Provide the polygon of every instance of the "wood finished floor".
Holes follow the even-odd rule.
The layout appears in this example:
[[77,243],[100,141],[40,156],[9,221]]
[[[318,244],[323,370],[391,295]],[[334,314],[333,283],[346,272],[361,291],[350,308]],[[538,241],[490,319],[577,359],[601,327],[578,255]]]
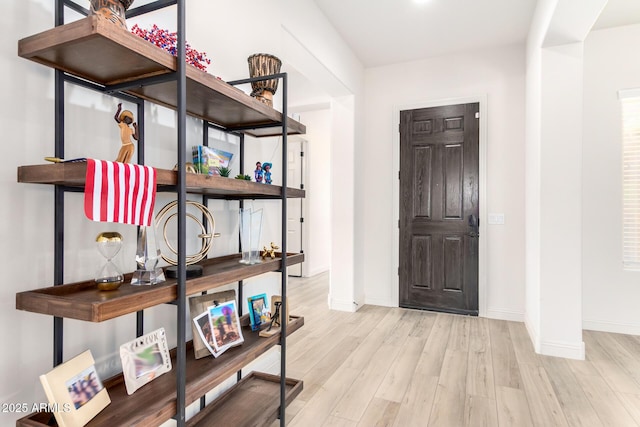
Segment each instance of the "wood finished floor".
[[640,337],[616,334],[584,331],[587,361],[577,361],[536,355],[522,323],[366,305],[354,314],[327,310],[328,278],[327,274],[308,279],[291,279],[289,285],[290,313],[305,315],[305,326],[289,337],[287,355],[287,376],[304,380],[304,390],[287,409],[287,424],[291,426],[313,427],[318,426],[452,426],[640,426]]

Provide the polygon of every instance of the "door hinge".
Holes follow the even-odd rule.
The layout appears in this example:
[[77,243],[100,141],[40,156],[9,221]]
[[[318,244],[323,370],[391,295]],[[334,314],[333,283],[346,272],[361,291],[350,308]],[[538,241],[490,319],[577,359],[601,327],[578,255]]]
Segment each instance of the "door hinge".
[[300,152],[300,157],[304,157],[304,152]]
[[300,219],[300,223],[304,223],[304,218],[301,217]]
[[398,177],[399,181],[401,179],[401,175],[399,170],[398,172]]
[[400,220],[398,220],[398,228],[400,228]]
[[475,118],[478,119],[480,118],[480,113],[478,112],[475,113]]
[[304,184],[300,184],[300,189],[304,190]]

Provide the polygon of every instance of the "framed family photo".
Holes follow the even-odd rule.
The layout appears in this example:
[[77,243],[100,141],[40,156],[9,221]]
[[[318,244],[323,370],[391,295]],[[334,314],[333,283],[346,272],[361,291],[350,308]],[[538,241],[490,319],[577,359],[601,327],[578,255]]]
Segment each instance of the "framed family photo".
[[217,352],[222,352],[231,347],[242,344],[244,341],[235,301],[229,301],[216,306],[212,306],[208,308],[209,317],[213,333],[213,341],[214,347]]
[[260,294],[248,298],[248,308],[252,331],[260,330],[262,323],[266,323],[269,319],[269,315],[267,311],[268,306],[266,294]]
[[103,385],[95,369],[95,364],[92,353],[88,350],[58,366],[48,373],[40,376],[40,380],[50,403],[52,407],[57,407],[59,411],[53,412],[59,427],[81,427],[85,425],[101,411],[111,403],[107,390]]
[[164,328],[160,328],[150,333],[142,336],[120,346],[120,353],[127,394],[131,395],[138,389],[154,379],[172,369],[171,360],[166,338],[166,334]]
[[[193,319],[195,329],[193,342],[194,344],[194,351],[196,355],[196,359],[203,357],[202,355],[198,358],[198,351],[202,353],[206,352],[205,356],[211,354],[217,358],[221,353],[215,350],[214,337],[213,332],[209,318],[209,313],[206,311]],[[201,348],[197,351],[196,347],[196,336],[201,344]]]
[[236,290],[228,290],[214,293],[191,297],[189,300],[190,314],[193,320],[192,329],[194,354],[196,359],[202,358],[212,354],[216,357],[220,354],[215,350],[213,342],[213,331],[210,325],[208,311],[209,306],[216,306],[222,303],[236,300]]

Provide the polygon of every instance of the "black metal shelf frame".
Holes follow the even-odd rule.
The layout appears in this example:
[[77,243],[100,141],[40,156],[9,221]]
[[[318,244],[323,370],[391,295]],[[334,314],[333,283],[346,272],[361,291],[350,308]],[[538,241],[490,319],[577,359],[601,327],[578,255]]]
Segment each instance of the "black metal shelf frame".
[[[65,112],[65,82],[119,98],[137,105],[139,137],[138,144],[138,164],[144,164],[144,118],[145,100],[122,92],[128,89],[176,80],[178,94],[177,111],[178,119],[177,130],[178,184],[175,190],[178,197],[177,211],[178,245],[177,284],[178,288],[177,311],[177,322],[178,326],[176,370],[177,410],[175,418],[179,427],[185,426],[186,378],[186,250],[186,172],[185,165],[187,161],[186,140],[186,54],[185,50],[186,16],[185,0],[158,0],[127,11],[127,18],[162,9],[169,6],[177,5],[177,37],[178,41],[177,60],[177,71],[160,76],[145,78],[116,85],[105,86],[88,81],[59,70],[55,70],[55,157],[64,158],[65,144],[64,116]],[[281,282],[282,312],[286,313],[287,295],[287,176],[286,171],[288,114],[287,107],[288,85],[286,72],[269,76],[238,80],[227,83],[236,85],[277,78],[282,80],[282,123],[260,127],[282,127],[282,162],[283,168],[281,198],[281,247],[282,253]],[[67,192],[78,192],[78,189],[55,184],[54,192],[54,285],[64,284],[64,197]],[[281,350],[280,399],[279,417],[281,427],[285,427],[286,389],[286,349],[287,323],[282,321],[280,342]],[[236,135],[240,138],[240,173],[244,174],[244,130],[256,129],[257,127],[224,128],[203,120],[203,145],[208,145],[208,130],[212,128]],[[64,327],[63,318],[54,317],[53,366],[63,363],[63,339]],[[64,13],[65,7],[87,16],[89,11],[71,0],[55,0],[55,26],[64,25]],[[139,310],[136,317],[136,336],[144,335],[144,312]],[[243,281],[238,282],[239,310],[242,315]],[[201,409],[206,405],[204,395],[200,400]],[[205,205],[210,197],[205,195],[202,200]],[[240,209],[244,206],[244,200],[239,200]],[[240,370],[237,375],[238,382],[241,378]]]

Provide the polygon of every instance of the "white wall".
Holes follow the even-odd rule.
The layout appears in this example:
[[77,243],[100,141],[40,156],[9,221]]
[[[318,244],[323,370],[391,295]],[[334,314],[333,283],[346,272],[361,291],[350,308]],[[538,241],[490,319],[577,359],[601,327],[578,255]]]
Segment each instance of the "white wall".
[[364,243],[360,246],[363,252],[366,302],[384,305],[397,305],[398,289],[392,283],[397,280],[397,259],[392,259],[389,248],[398,244],[392,237],[398,222],[393,213],[393,187],[397,181],[397,170],[392,163],[394,134],[399,131],[393,128],[394,112],[400,106],[475,96],[487,97],[487,212],[505,213],[505,225],[488,225],[485,218],[481,232],[487,237],[487,316],[523,321],[524,307],[524,121],[525,59],[523,46],[471,52],[370,69],[366,71],[366,84],[364,141],[356,156],[359,169],[366,172],[366,178],[358,188],[364,202],[355,208],[365,228]]
[[[43,163],[43,157],[53,155],[53,70],[20,58],[16,55],[18,39],[53,27],[53,2],[48,0],[12,0],[4,3],[0,21],[3,40],[1,57],[5,77],[0,82],[5,101],[0,107],[0,120],[5,130],[4,166],[0,170],[0,198],[5,201],[2,205],[0,256],[5,285],[0,294],[2,336],[12,345],[0,348],[0,402],[45,402],[38,376],[52,368],[52,317],[15,310],[15,293],[51,285],[53,272],[53,187],[16,183],[16,168],[20,165]],[[313,31],[292,30],[314,56],[325,61],[324,72],[335,75],[337,79],[357,86],[361,68],[346,46],[341,47],[339,37],[311,0],[274,3],[275,7],[267,8],[266,25],[253,25],[251,21],[264,3],[256,0],[243,2],[187,2],[188,40],[196,49],[206,52],[213,62],[208,72],[228,79],[248,76],[246,57],[251,53],[265,51],[277,54],[286,62],[288,54],[282,41],[282,27],[286,20],[314,23]],[[66,117],[67,157],[86,156],[110,159],[117,153],[119,137],[113,118],[117,99],[67,85]],[[126,226],[108,226],[83,219],[81,195],[66,195],[65,282],[92,278],[101,259],[94,247],[94,236],[107,229],[120,231],[128,242],[117,260],[124,270],[132,270],[135,251],[135,230]],[[119,370],[118,346],[135,336],[135,317],[131,315],[98,324],[65,320],[65,360],[86,349],[91,349],[102,377]],[[175,163],[175,113],[164,108],[148,105],[146,114],[147,164],[162,168],[171,168]],[[237,234],[237,202],[211,202],[222,237],[214,245],[213,256],[233,250]],[[164,326],[175,344],[175,306],[160,306],[145,311],[145,330]],[[279,286],[278,275],[273,274],[250,281],[245,293],[274,292]],[[170,29],[175,27],[175,7],[144,18],[144,26],[152,23]],[[248,155],[264,159],[279,151],[277,138],[255,148],[253,141],[248,142]],[[274,213],[268,217],[278,225],[267,225],[263,237],[268,240],[279,240],[279,202],[263,202]],[[200,121],[191,119],[188,125],[188,146],[201,143]],[[1,413],[0,424],[11,425],[21,414]],[[162,194],[157,201],[158,209],[173,198]],[[283,6],[295,2],[295,10],[284,17]],[[347,213],[345,222],[353,221],[353,215]],[[341,141],[352,146],[354,141]]]
[[582,340],[582,225],[582,169],[583,41],[607,0],[589,0],[579,4],[570,0],[543,0],[538,2],[527,40],[526,205],[527,224],[526,281],[526,325],[537,353],[584,360],[585,350]]
[[307,169],[304,175],[309,178],[305,184],[305,188],[308,194],[313,196],[303,201],[305,214],[304,235],[305,266],[303,272],[305,276],[312,276],[329,270],[331,262],[331,220],[330,179],[331,131],[330,108],[301,112],[301,120],[307,127],[307,133],[304,137],[307,142],[307,147],[305,155]]
[[640,59],[635,55],[630,54],[629,47],[640,43],[640,24],[591,32],[584,43],[584,134],[583,157],[583,246],[583,328],[640,335],[640,312],[637,308],[637,303],[640,299],[639,273],[622,270],[622,151],[621,110],[617,95],[617,90],[640,87]]

